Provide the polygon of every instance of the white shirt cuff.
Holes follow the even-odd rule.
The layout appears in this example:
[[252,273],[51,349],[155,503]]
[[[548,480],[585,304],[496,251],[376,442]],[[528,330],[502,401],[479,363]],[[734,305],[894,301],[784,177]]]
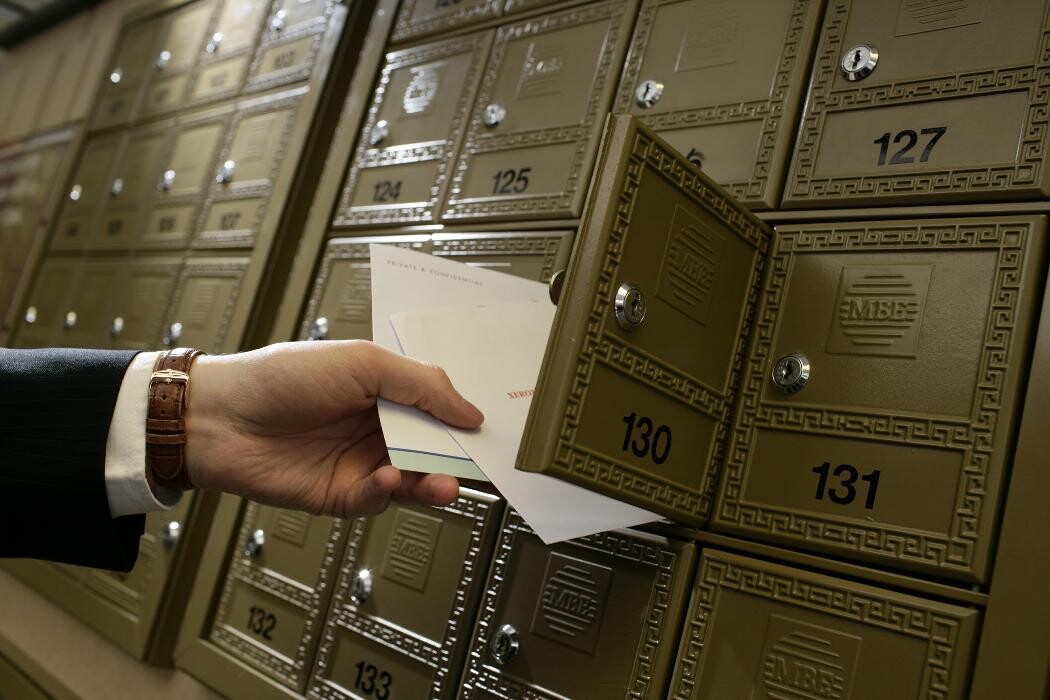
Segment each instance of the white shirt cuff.
[[180,491],[158,486],[156,494],[146,479],[145,436],[149,382],[158,352],[144,352],[135,356],[125,374],[119,391],[107,438],[105,472],[107,498],[112,517],[169,509],[178,503],[181,497]]

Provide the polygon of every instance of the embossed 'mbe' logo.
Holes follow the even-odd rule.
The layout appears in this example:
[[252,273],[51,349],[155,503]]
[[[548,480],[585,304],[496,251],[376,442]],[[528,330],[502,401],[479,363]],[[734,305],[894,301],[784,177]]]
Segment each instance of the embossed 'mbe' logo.
[[384,578],[400,583],[421,592],[425,590],[434,555],[442,520],[400,508],[396,515],[393,531],[384,558],[381,574]]
[[587,653],[593,653],[606,606],[606,601],[611,580],[611,569],[606,567],[552,552],[549,556],[540,598],[534,613],[531,629],[535,634]]
[[404,93],[402,102],[405,113],[411,115],[424,113],[431,104],[438,91],[439,83],[439,70],[442,64],[435,64],[411,69],[412,77]]
[[911,357],[916,356],[919,336],[932,269],[930,264],[891,266],[867,265],[846,265],[842,270],[827,350],[831,353]]
[[699,324],[707,325],[710,296],[715,283],[717,266],[720,256],[720,240],[716,233],[680,206],[676,206],[657,288],[658,297]]
[[767,628],[766,638],[756,680],[750,699],[778,698],[782,700],[836,700],[850,696],[861,638],[779,615],[771,614]]
[[517,95],[521,98],[533,97],[550,94],[556,94],[561,92],[561,78],[567,54],[566,50],[562,45],[551,42],[532,42],[528,49],[518,87]]

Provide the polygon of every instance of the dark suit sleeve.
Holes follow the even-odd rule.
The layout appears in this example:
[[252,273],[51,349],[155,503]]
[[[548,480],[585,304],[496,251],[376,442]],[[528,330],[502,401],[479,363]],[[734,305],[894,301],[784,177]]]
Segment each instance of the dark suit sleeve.
[[134,565],[145,516],[110,517],[105,481],[105,459],[108,430],[123,376],[136,352],[69,349],[13,350],[0,348],[0,557],[28,557],[126,571]]

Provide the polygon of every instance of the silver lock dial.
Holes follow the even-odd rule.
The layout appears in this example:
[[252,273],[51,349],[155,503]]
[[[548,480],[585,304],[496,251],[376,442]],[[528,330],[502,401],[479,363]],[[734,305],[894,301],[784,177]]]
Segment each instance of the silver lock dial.
[[220,48],[223,38],[223,34],[220,32],[215,32],[209,40],[205,48],[206,52],[210,54],[216,53]]
[[285,27],[287,14],[286,10],[282,9],[277,11],[271,19],[269,26],[272,31],[280,31]]
[[165,346],[171,347],[180,339],[183,328],[181,322],[176,321],[170,325],[167,332],[163,338],[162,341]]
[[158,55],[155,62],[155,66],[157,70],[164,70],[170,62],[172,55],[170,51],[166,50],[162,50]]
[[564,286],[566,270],[562,269],[555,272],[551,277],[548,287],[549,295],[551,300],[554,305],[558,304]]
[[69,192],[68,196],[71,201],[79,201],[82,195],[83,190],[82,186],[78,184],[74,184]]
[[371,572],[367,569],[362,568],[358,572],[351,583],[350,594],[350,599],[354,604],[359,606],[366,602],[370,596],[373,588],[373,578]]
[[641,82],[637,87],[635,93],[636,104],[641,107],[646,109],[651,108],[661,99],[665,87],[663,83],[656,80],[649,79]]
[[120,83],[122,79],[123,73],[122,68],[116,66],[111,72],[109,76],[109,80],[111,84],[116,85]]
[[644,320],[646,313],[646,301],[643,292],[635,285],[631,283],[622,283],[618,289],[614,301],[614,314],[618,324],[622,329],[630,331],[640,326]]
[[76,326],[77,320],[77,313],[71,310],[67,312],[64,318],[63,326],[65,330],[70,330]]
[[244,555],[252,559],[256,559],[262,552],[266,541],[265,532],[261,529],[257,529],[249,535],[244,548]]
[[220,184],[227,184],[232,180],[236,166],[236,162],[233,160],[226,160],[220,168],[216,176],[215,181]]
[[390,130],[389,123],[385,120],[379,120],[372,128],[369,134],[369,143],[373,146],[378,146],[389,136]]
[[785,394],[792,395],[803,389],[809,380],[811,368],[808,358],[803,353],[791,353],[778,359],[774,365],[771,374],[771,379],[774,385]]
[[844,77],[849,81],[858,81],[867,77],[874,71],[879,59],[879,53],[875,47],[865,44],[860,44],[851,48],[843,55],[840,64]]
[[515,627],[509,624],[502,624],[495,632],[490,642],[489,646],[491,655],[500,665],[504,665],[510,662],[517,654],[520,648],[520,637]]
[[161,534],[161,541],[164,548],[169,550],[174,548],[177,543],[181,530],[181,524],[177,521],[170,521],[162,527]]
[[329,322],[327,318],[322,316],[317,318],[311,325],[311,329],[308,335],[308,340],[314,341],[319,340],[325,340],[328,338],[329,328]]
[[26,310],[24,318],[26,324],[31,324],[35,323],[38,317],[38,309],[34,306],[29,306]]
[[110,189],[110,195],[113,197],[117,197],[123,192],[124,186],[124,182],[122,178],[118,177],[112,181]]
[[491,103],[486,106],[483,111],[482,120],[486,127],[493,128],[499,125],[505,118],[507,114],[507,110],[505,106],[499,103]]
[[110,332],[111,337],[115,339],[120,336],[124,329],[125,323],[124,319],[118,315],[112,320]]
[[158,186],[159,190],[166,192],[170,190],[175,181],[176,173],[173,169],[167,169],[162,175]]

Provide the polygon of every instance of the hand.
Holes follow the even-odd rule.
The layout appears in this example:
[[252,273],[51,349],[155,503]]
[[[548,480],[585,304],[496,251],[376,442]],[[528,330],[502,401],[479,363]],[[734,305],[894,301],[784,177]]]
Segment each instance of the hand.
[[193,483],[200,488],[234,493],[264,504],[347,518],[381,513],[392,498],[401,502],[445,506],[458,496],[458,482],[450,475],[403,472],[391,465],[376,409],[377,397],[417,407],[454,426],[474,429],[484,421],[481,412],[457,393],[442,369],[391,353],[367,341],[316,341],[278,344],[236,355],[199,357],[191,370],[189,402],[186,411],[186,468]]

